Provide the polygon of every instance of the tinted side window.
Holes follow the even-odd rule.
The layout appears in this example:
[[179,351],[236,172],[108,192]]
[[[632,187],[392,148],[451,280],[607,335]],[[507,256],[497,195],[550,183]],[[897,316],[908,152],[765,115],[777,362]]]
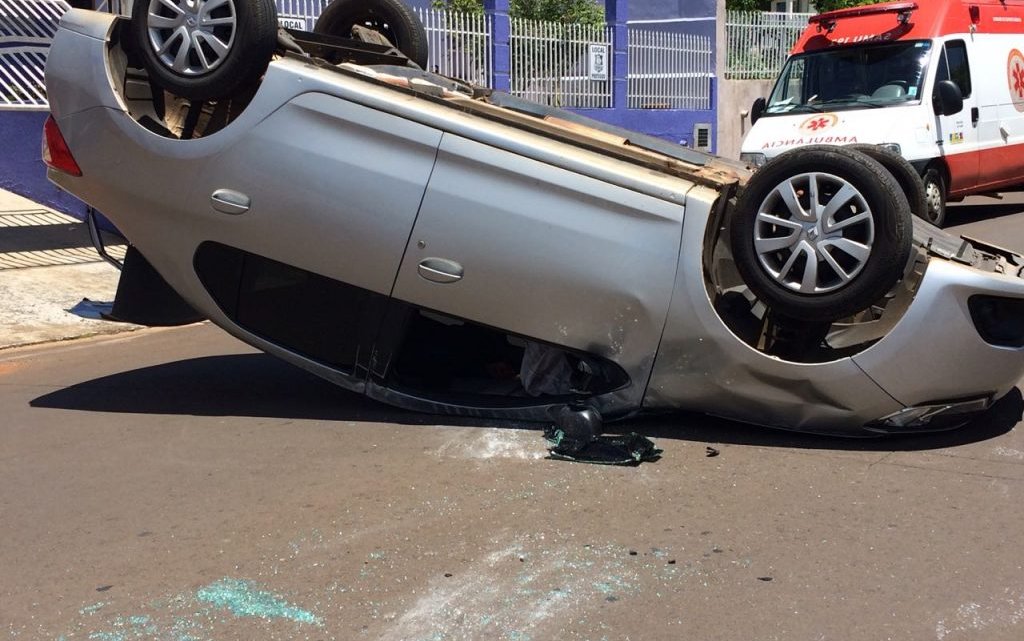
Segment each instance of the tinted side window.
[[968,98],[972,91],[968,57],[964,41],[950,41],[944,46],[940,58],[936,81],[951,80],[960,88],[964,98]]
[[235,248],[212,242],[203,242],[195,253],[194,266],[203,284],[225,314],[240,326],[273,343],[344,372],[352,373],[358,367],[368,367],[369,350],[384,313],[387,297],[289,265]]

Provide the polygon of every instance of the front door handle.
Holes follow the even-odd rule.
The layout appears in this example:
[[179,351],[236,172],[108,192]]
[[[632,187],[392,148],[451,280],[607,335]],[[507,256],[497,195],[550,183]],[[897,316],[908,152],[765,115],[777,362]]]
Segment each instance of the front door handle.
[[972,125],[977,126],[980,119],[980,113],[978,107],[973,107],[971,110]]
[[457,262],[443,258],[432,257],[422,260],[418,265],[417,270],[419,275],[423,278],[430,281],[440,283],[453,283],[463,278],[463,267]]
[[211,194],[210,198],[212,207],[216,210],[223,213],[233,215],[238,215],[246,212],[250,209],[251,202],[250,198],[245,194],[234,190],[226,189],[218,189]]

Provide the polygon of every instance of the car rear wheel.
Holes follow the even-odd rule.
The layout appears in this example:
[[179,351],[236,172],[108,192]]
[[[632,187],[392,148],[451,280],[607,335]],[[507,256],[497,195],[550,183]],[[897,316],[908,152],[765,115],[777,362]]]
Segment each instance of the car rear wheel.
[[923,177],[924,186],[927,203],[927,214],[925,219],[937,227],[942,227],[945,221],[946,213],[946,184],[942,173],[937,167],[929,167]]
[[334,0],[323,10],[314,27],[314,32],[324,34],[348,38],[352,37],[352,26],[363,26],[380,33],[409,59],[422,69],[426,69],[428,58],[428,47],[426,31],[421,21],[408,7],[399,0]]
[[912,214],[926,220],[930,220],[928,214],[928,203],[925,187],[921,177],[911,164],[899,154],[879,146],[867,144],[852,144],[845,148],[860,152],[870,157],[883,166],[897,181],[903,189],[908,201]]
[[854,315],[881,299],[901,278],[911,251],[912,229],[910,207],[901,186],[881,164],[856,151],[832,146],[811,146],[784,153],[758,170],[746,185],[730,215],[730,244],[737,269],[752,292],[778,316],[810,321],[834,321]]
[[233,96],[242,88],[255,83],[265,71],[276,47],[277,31],[276,9],[273,0],[135,0],[132,13],[132,28],[133,38],[151,78],[162,88],[178,96],[195,100],[217,100]]

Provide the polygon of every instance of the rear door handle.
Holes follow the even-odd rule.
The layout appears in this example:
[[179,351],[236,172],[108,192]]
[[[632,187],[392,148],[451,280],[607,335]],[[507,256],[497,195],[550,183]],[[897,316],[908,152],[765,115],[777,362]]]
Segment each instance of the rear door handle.
[[464,271],[462,266],[457,262],[443,258],[432,257],[422,260],[418,265],[417,270],[419,275],[423,278],[430,281],[440,283],[452,283],[462,279]]
[[980,117],[979,107],[973,107],[971,110],[972,123],[975,127],[978,124]]
[[245,194],[234,190],[226,189],[218,189],[212,193],[210,198],[212,207],[216,210],[223,213],[233,215],[238,215],[247,212],[251,204],[251,199]]

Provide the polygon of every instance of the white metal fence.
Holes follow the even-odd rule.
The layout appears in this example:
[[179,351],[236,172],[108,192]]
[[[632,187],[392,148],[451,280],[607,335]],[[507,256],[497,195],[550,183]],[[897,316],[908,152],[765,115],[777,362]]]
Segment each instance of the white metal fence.
[[422,21],[427,33],[429,55],[427,64],[430,71],[485,86],[491,86],[493,78],[491,15],[429,9],[414,9]]
[[596,26],[516,19],[512,19],[510,27],[510,92],[520,97],[551,106],[583,108],[612,108],[612,29],[605,25]]
[[631,28],[628,33],[628,106],[632,109],[712,109],[712,79],[715,71],[711,39],[703,36],[653,31],[640,28]]
[[276,0],[276,5],[279,25],[300,30],[311,31],[317,19],[330,0]]
[[726,25],[727,48],[726,77],[732,79],[769,79],[774,77],[781,69],[791,48],[807,25],[810,14],[791,14],[781,13],[728,11]]
[[[510,37],[510,81],[512,94],[553,106],[584,108],[609,108],[613,106],[612,29],[606,25],[593,26],[512,19]],[[710,109],[714,66],[710,39],[691,35],[665,33],[633,28],[629,32],[628,108],[659,109]],[[0,0],[0,109],[46,109],[44,74],[46,55],[60,17],[70,6],[63,0]],[[490,15],[428,9],[414,9],[424,23],[428,39],[428,70],[486,86],[493,86],[493,24]],[[734,78],[771,76],[778,70],[787,50],[806,21],[806,14],[786,23],[770,14],[729,13],[729,68]],[[310,30],[329,0],[275,0],[282,24]],[[788,35],[753,37],[766,22],[789,27],[775,30]],[[115,11],[129,6],[127,0],[107,0],[103,5]]]
[[22,109],[35,110],[47,108],[44,81],[45,60],[60,17],[71,7],[63,0],[0,0],[0,109]]
[[[490,16],[483,14],[412,7],[414,11],[423,23],[426,30],[429,54],[427,67],[429,71],[475,83],[489,85],[493,77],[493,66],[491,58],[492,29]],[[312,31],[316,21],[330,0],[276,0],[279,24],[291,28]]]

